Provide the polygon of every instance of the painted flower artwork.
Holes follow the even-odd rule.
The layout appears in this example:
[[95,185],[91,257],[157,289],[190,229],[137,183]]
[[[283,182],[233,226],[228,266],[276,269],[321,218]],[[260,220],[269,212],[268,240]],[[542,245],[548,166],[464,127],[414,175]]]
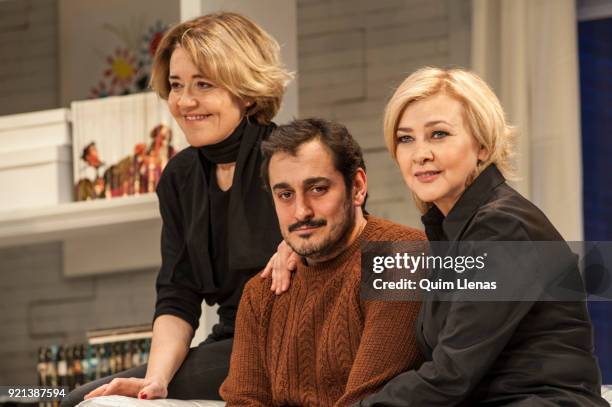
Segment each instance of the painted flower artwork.
[[90,98],[101,98],[109,96],[112,94],[111,89],[109,84],[103,80],[100,80],[98,84],[92,87],[90,91]]
[[139,70],[136,59],[128,49],[117,48],[113,54],[107,57],[108,67],[104,72],[104,76],[110,79],[111,89],[119,88],[123,90],[120,94],[127,94]]
[[143,35],[142,42],[140,49],[140,64],[141,75],[138,81],[137,86],[141,89],[146,89],[150,76],[150,71],[155,53],[164,34],[168,27],[159,20],[148,28],[146,33]]
[[151,67],[154,55],[161,40],[168,26],[158,20],[139,34],[132,29],[124,27],[116,27],[109,25],[103,27],[114,34],[121,41],[121,45],[116,47],[113,52],[106,57],[105,67],[97,84],[91,87],[89,95],[90,98],[97,98],[141,92],[148,88]]
[[149,28],[143,37],[143,43],[141,49],[141,55],[143,60],[147,60],[152,61],[154,55],[165,32],[167,28],[161,21],[157,21],[156,23],[149,27]]

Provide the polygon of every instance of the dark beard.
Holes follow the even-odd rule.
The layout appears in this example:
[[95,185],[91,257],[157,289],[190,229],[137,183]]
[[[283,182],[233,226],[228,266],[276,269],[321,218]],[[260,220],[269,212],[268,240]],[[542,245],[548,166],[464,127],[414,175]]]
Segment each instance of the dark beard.
[[324,259],[335,253],[342,251],[347,242],[348,241],[356,223],[355,216],[356,211],[350,199],[347,199],[343,212],[344,216],[340,224],[334,226],[330,232],[329,236],[318,245],[299,250],[288,241],[287,242],[292,249],[299,255],[303,257],[308,257],[315,260],[320,259]]

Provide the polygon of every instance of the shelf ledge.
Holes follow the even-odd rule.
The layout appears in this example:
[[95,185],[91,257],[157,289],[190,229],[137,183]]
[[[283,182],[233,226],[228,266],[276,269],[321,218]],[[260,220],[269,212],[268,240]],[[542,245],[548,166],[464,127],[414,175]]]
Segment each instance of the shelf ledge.
[[0,213],[0,247],[20,246],[55,241],[63,241],[64,267],[64,275],[69,276],[87,275],[158,267],[160,263],[159,245],[161,222],[156,195],[152,193],[138,196],[131,196],[106,200],[66,203],[51,207],[13,210]]

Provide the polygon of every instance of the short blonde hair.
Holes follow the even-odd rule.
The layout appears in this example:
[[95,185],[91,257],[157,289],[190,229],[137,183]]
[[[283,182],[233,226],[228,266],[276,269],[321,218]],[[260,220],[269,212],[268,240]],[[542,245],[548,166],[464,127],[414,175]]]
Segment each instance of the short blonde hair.
[[[431,67],[426,67],[418,70],[406,78],[393,94],[385,109],[383,128],[386,145],[392,156],[396,161],[397,138],[396,134],[398,125],[405,110],[412,103],[440,93],[444,93],[460,102],[464,110],[464,120],[469,130],[479,144],[484,147],[488,154],[488,159],[478,163],[475,173],[468,179],[469,183],[483,170],[490,164],[495,164],[503,175],[508,179],[514,179],[511,159],[513,152],[514,130],[506,121],[503,109],[497,97],[488,85],[480,77],[473,73],[462,69],[443,69]],[[417,207],[424,213],[432,205],[419,200],[413,193]]]
[[262,124],[269,123],[279,110],[286,86],[293,76],[282,67],[279,56],[280,50],[279,44],[268,34],[249,18],[236,13],[222,12],[203,16],[179,24],[169,29],[160,42],[153,62],[150,85],[163,99],[167,99],[170,91],[169,77],[169,66],[172,53],[180,45],[190,56],[203,75],[241,100],[248,98],[255,101],[245,114]]

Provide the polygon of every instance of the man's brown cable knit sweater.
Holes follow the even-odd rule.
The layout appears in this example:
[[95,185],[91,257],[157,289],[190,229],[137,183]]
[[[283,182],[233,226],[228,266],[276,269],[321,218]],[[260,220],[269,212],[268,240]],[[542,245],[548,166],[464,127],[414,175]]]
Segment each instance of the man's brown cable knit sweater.
[[229,374],[220,391],[228,406],[275,406],[290,405],[313,406],[346,406],[378,390],[389,380],[401,372],[418,368],[422,361],[415,335],[415,325],[420,303],[416,302],[373,301],[363,302],[360,298],[360,241],[384,241],[425,240],[424,233],[370,215],[366,226],[356,241],[335,259],[309,267],[300,264],[292,279],[290,290],[280,296],[275,296],[269,288],[272,281],[255,276],[245,286],[238,312]]

